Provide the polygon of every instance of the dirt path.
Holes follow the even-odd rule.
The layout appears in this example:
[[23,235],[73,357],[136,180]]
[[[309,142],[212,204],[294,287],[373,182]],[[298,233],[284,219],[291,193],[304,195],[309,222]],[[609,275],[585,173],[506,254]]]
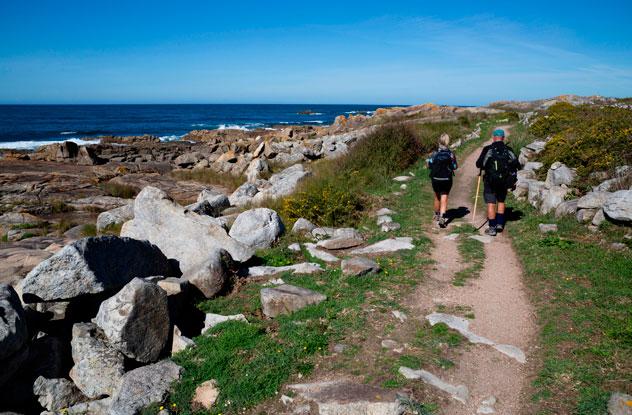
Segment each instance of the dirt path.
[[[453,223],[445,230],[433,229],[431,235],[434,245],[432,256],[437,264],[428,283],[421,285],[416,292],[414,307],[421,318],[437,310],[439,305],[470,307],[475,318],[469,321],[469,331],[499,344],[515,346],[522,351],[528,361],[536,332],[535,317],[523,284],[521,268],[508,236],[500,234],[484,246],[486,257],[483,270],[479,278],[469,279],[465,286],[458,287],[451,284],[453,275],[466,265],[459,262],[458,240],[444,239],[459,222],[472,222],[478,227],[485,219],[485,206],[480,199],[476,217],[473,221],[470,214]],[[453,368],[445,373],[436,373],[444,381],[454,385],[465,385],[469,390],[469,397],[465,404],[454,399],[441,413],[451,415],[476,414],[485,399],[494,396],[497,402],[492,406],[496,414],[519,414],[525,398],[523,394],[528,384],[528,365],[519,362],[487,344],[471,344],[466,346]],[[474,164],[481,150],[476,150],[462,162],[451,195],[450,208],[466,207],[473,210],[472,195],[478,171]]]

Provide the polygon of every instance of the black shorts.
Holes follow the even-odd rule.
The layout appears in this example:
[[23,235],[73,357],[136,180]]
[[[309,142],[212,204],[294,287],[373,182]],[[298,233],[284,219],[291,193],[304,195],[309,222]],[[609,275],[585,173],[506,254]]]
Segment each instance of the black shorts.
[[431,180],[432,182],[432,187],[434,192],[438,195],[448,195],[451,189],[453,182],[452,178],[445,180],[440,180],[432,178]]
[[504,203],[506,199],[508,191],[506,187],[495,188],[485,181],[484,184],[484,189],[483,193],[485,202],[488,203]]

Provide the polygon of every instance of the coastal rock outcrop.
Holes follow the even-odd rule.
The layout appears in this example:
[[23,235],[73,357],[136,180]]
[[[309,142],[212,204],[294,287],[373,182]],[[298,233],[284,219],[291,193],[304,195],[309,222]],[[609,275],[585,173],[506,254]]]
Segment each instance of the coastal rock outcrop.
[[156,284],[135,278],[124,287],[114,296],[102,303],[94,322],[102,329],[110,344],[126,356],[144,363],[156,361],[160,354],[165,348],[169,334],[170,323],[167,296],[166,292]]
[[157,246],[168,256],[177,260],[184,277],[198,269],[208,258],[210,252],[219,249],[224,249],[229,252],[233,260],[244,262],[251,258],[254,253],[253,249],[229,236],[219,221],[211,217],[187,211],[168,197],[166,193],[156,188],[149,186],[141,191],[134,202],[134,219],[124,224],[121,231],[121,235],[149,241]]
[[158,248],[147,241],[111,236],[101,236],[82,239],[66,246],[52,257],[42,262],[31,271],[22,282],[22,296],[25,302],[53,301],[68,300],[81,296],[116,291],[136,277],[142,278],[154,275],[170,276],[174,273],[172,264]]

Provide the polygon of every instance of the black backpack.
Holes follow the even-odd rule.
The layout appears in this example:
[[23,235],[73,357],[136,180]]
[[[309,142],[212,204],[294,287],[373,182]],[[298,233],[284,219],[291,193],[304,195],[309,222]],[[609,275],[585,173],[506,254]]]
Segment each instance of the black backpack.
[[484,161],[485,178],[492,187],[509,189],[514,187],[517,181],[517,170],[515,166],[516,157],[507,146],[503,145],[504,146],[493,146],[489,149]]
[[430,170],[430,174],[431,178],[446,179],[451,178],[453,174],[453,165],[452,152],[449,150],[439,150],[434,156],[431,161]]

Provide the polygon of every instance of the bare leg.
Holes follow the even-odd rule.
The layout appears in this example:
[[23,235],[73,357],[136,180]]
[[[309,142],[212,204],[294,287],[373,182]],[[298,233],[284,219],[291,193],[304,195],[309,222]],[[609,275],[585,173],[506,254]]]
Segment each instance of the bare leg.
[[448,195],[446,194],[442,194],[440,198],[440,214],[443,215],[446,213],[447,209],[448,199]]
[[500,214],[504,214],[505,212],[505,203],[503,202],[499,202],[497,212]]
[[[487,215],[488,219],[492,220],[496,219],[496,204],[492,203],[488,203],[487,206]],[[499,212],[500,210],[500,203],[499,205]],[[504,203],[503,205],[503,211],[504,209]]]
[[438,196],[437,193],[434,193],[434,203],[433,201],[434,208],[434,212],[439,212],[440,210],[440,201]]

